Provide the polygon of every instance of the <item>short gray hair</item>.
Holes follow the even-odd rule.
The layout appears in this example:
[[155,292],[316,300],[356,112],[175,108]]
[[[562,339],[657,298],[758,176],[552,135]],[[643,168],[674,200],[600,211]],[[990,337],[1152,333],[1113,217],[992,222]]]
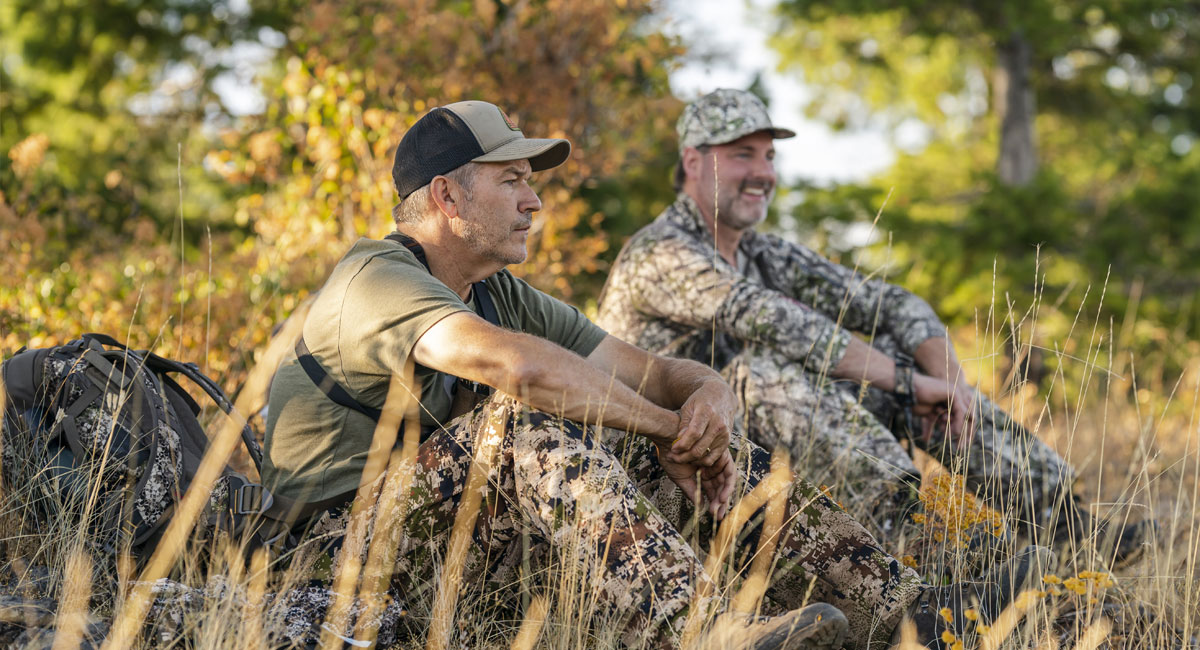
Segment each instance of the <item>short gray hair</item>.
[[[433,203],[430,185],[428,184],[415,191],[393,207],[392,216],[396,225],[418,223],[432,209]],[[469,162],[443,175],[453,180],[461,186],[466,194],[466,201],[473,201],[473,184],[478,172],[479,163]]]

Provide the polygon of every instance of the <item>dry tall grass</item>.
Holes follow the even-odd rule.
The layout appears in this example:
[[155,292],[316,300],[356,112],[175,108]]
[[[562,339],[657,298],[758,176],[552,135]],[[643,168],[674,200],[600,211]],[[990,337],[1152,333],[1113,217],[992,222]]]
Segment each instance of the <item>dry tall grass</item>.
[[[1097,515],[1159,519],[1162,532],[1140,562],[1112,576],[1106,571],[1105,545],[1090,531],[1076,531],[1066,562],[1041,590],[1029,593],[990,625],[978,624],[958,641],[988,649],[1017,648],[1181,647],[1193,642],[1200,633],[1200,440],[1197,430],[1200,364],[1190,359],[1173,360],[1187,370],[1172,379],[1165,367],[1141,368],[1112,347],[1113,334],[1093,330],[1057,344],[1058,372],[1041,392],[1001,366],[1000,359],[1026,355],[1034,339],[1016,340],[1004,332],[1032,332],[1036,323],[999,328],[986,316],[977,329],[956,333],[968,372],[1008,411],[1069,457],[1081,476],[1077,490]],[[322,570],[313,553],[305,549],[283,556],[247,551],[227,540],[215,539],[202,548],[187,536],[196,513],[185,500],[165,544],[138,569],[126,556],[106,557],[87,546],[78,527],[29,519],[22,486],[5,486],[1,537],[6,587],[0,601],[1,642],[77,648],[81,639],[106,639],[106,647],[264,648],[285,638],[287,621],[270,603],[270,596],[304,585]],[[433,592],[408,603],[406,623],[413,635],[398,644],[405,648],[611,648],[619,644],[584,577],[590,558],[559,556],[523,568],[515,605],[478,605],[479,594],[461,581],[461,564],[479,502],[465,498]],[[371,462],[384,487],[361,494],[357,527],[374,526],[370,544],[337,565],[336,596],[321,632],[326,645],[370,646],[378,630],[363,624],[387,606],[381,588],[390,579],[397,535],[404,516],[395,497],[406,489],[416,449],[416,438],[407,437],[398,449],[383,425]],[[789,479],[787,462],[777,458],[771,477],[733,509],[707,554],[706,567],[735,611],[769,612],[763,593],[772,567],[770,559],[783,508],[778,497]],[[962,521],[964,513],[991,526],[993,522],[953,480],[935,479],[943,470],[923,457],[929,488],[926,507],[943,522]],[[963,579],[971,569],[954,531],[927,525],[931,554],[909,560],[935,580]],[[768,534],[745,576],[722,570],[724,552],[751,510],[766,504]],[[238,404],[239,413],[252,413],[292,329],[287,327],[265,355]],[[166,577],[200,594],[179,615],[145,619],[153,597],[162,597]],[[214,425],[213,467],[219,467],[231,450],[241,418],[236,416]],[[479,443],[468,494],[480,494],[493,446]],[[397,381],[389,395],[386,423],[393,426],[412,405]],[[1011,538],[991,551],[993,560],[1013,551],[1025,541]],[[689,621],[687,636],[700,640],[711,621]]]

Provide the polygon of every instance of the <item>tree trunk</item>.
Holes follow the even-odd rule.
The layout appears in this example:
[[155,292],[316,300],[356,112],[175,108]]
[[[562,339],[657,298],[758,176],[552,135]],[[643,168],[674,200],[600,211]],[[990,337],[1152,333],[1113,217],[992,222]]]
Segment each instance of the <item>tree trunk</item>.
[[1002,182],[1011,186],[1022,186],[1028,184],[1036,174],[1038,165],[1035,141],[1034,122],[1036,111],[1035,97],[1030,78],[1031,46],[1022,34],[1014,33],[1007,41],[1000,44],[997,53],[998,62],[993,81],[993,99],[1001,125],[999,153],[997,163],[997,173]]

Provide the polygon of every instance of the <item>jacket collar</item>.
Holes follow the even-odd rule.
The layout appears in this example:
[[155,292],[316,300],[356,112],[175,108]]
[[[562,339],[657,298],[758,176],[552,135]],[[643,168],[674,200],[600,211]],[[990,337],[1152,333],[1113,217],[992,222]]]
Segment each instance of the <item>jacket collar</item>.
[[[713,243],[713,234],[708,228],[694,199],[689,195],[682,191],[677,194],[676,201],[664,215],[669,222],[704,241],[706,246],[714,248]],[[749,254],[749,246],[756,236],[756,231],[748,230],[743,234],[738,247],[743,254]]]

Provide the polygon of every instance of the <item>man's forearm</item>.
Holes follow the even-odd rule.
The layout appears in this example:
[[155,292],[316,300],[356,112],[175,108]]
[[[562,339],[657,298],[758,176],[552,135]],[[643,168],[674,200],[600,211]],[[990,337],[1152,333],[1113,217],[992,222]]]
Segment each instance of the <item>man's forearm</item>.
[[646,382],[644,393],[646,398],[667,409],[678,410],[696,392],[709,382],[725,383],[720,375],[708,366],[691,360],[673,358],[659,357],[655,359],[654,379]]
[[575,421],[601,424],[645,435],[657,441],[671,441],[679,428],[679,417],[672,409],[663,407],[640,395],[617,378],[606,373],[584,359],[537,337],[527,336],[522,346],[521,373],[511,378],[510,385],[499,388],[516,396],[531,407]]
[[852,336],[843,357],[831,373],[836,378],[864,381],[880,389],[890,391],[895,388],[895,363],[891,358],[856,337]]
[[914,352],[914,360],[919,368],[926,374],[948,381],[954,381],[962,375],[962,369],[953,346],[948,337],[939,337],[928,338],[918,346]]

